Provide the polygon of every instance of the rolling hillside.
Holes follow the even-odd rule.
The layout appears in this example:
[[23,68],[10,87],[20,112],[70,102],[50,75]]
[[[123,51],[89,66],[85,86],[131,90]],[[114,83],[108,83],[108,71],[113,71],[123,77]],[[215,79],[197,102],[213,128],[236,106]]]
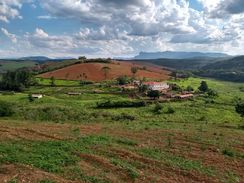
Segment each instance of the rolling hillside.
[[221,53],[213,53],[195,52],[180,52],[170,51],[166,51],[164,52],[140,52],[139,55],[135,56],[134,59],[158,59],[162,58],[173,59],[188,59],[200,57],[211,58],[219,58],[230,57],[229,55]]
[[217,58],[201,57],[197,58],[181,59],[166,59],[168,58],[155,59],[133,60],[135,62],[141,62],[148,63],[165,67],[171,70],[188,71],[192,72],[196,75],[204,77],[208,77],[227,81],[242,82],[244,82],[244,56],[238,56],[236,57]]
[[22,68],[27,67],[34,67],[36,64],[36,62],[32,61],[23,61],[7,60],[0,60],[0,73],[6,72],[7,71],[11,71]]
[[209,64],[202,68],[202,69],[213,70],[219,70],[236,71],[244,71],[244,56],[237,56],[239,57],[235,57],[224,61],[218,62],[211,64]]
[[163,58],[159,59],[145,59],[147,60],[142,59],[136,60],[132,60],[135,62],[142,62],[149,63],[165,67],[172,69],[181,70],[195,70],[200,69],[205,66],[209,64],[210,64],[224,60],[223,58],[199,58],[181,59],[172,59]]
[[[49,78],[54,77],[57,79],[78,80],[82,80],[101,81],[107,79],[114,79],[118,77],[123,75],[132,76],[131,69],[131,67],[137,67],[139,68],[137,74],[136,72],[136,77],[143,78],[143,77],[153,79],[161,80],[165,80],[169,78],[169,72],[162,69],[156,66],[146,66],[142,64],[134,64],[130,62],[122,62],[114,61],[116,62],[108,63],[82,63],[73,65],[66,67],[53,71],[38,75],[40,77],[45,78]],[[103,67],[107,67],[111,68],[109,70],[106,79],[105,76],[104,72],[102,69]]]

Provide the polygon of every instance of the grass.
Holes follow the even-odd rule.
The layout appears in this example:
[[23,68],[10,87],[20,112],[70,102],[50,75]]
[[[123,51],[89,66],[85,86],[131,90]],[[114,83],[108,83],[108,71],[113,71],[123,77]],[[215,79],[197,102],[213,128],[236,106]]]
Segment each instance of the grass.
[[7,71],[13,71],[17,69],[19,69],[25,67],[34,67],[36,63],[32,61],[23,61],[19,62],[15,61],[0,61],[0,72]]
[[[65,80],[61,80],[55,79],[55,85],[58,86],[80,86],[80,81]],[[41,85],[51,86],[50,85],[51,81],[50,79],[40,78],[36,78],[37,82]]]
[[[121,170],[128,180],[139,181],[141,177],[149,175],[154,178],[146,181],[155,180],[161,176],[149,169],[169,167],[180,172],[193,173],[197,176],[210,177],[210,179],[217,179],[223,182],[237,182],[244,176],[232,166],[220,168],[214,162],[218,160],[213,159],[211,163],[203,161],[210,153],[229,162],[235,161],[240,164],[243,162],[243,130],[237,127],[242,124],[242,119],[235,111],[234,97],[244,98],[244,94],[240,89],[244,85],[242,84],[205,79],[210,88],[216,90],[220,95],[216,98],[210,99],[203,96],[191,100],[161,103],[161,109],[156,113],[154,104],[141,107],[100,109],[96,107],[97,102],[109,100],[114,101],[135,101],[126,94],[114,93],[120,91],[106,84],[96,85],[98,84],[80,86],[78,82],[72,81],[57,81],[57,87],[40,86],[32,87],[25,92],[12,95],[0,95],[0,100],[9,102],[14,105],[12,116],[0,118],[0,129],[4,137],[8,128],[15,129],[23,128],[32,129],[34,124],[46,124],[55,125],[59,123],[72,126],[64,132],[73,139],[51,140],[18,139],[14,135],[19,136],[17,132],[10,133],[6,140],[0,142],[0,164],[20,164],[29,165],[71,180],[75,180],[87,182],[111,182],[111,173],[118,182],[126,182],[118,172],[109,171],[86,161],[87,167],[80,166],[80,162],[85,161],[78,154],[94,155],[106,160],[104,164],[100,162],[100,166],[105,166],[107,162],[111,163],[117,170]],[[184,87],[191,86],[196,90],[203,79],[199,78],[190,78],[186,80],[170,81]],[[28,93],[45,93],[45,98],[29,102]],[[94,126],[94,134],[84,133],[83,124],[93,129],[92,125],[101,127],[101,131],[97,132]],[[126,155],[117,153],[112,149],[118,149],[132,154]],[[67,92],[81,92],[80,96],[68,96]],[[155,162],[159,162],[159,165],[142,162],[142,158]],[[49,136],[56,132],[54,127],[54,131],[45,131]],[[41,81],[43,85],[47,85],[49,81],[45,79]],[[175,113],[170,113],[167,109],[173,109]],[[194,151],[195,159],[189,155]],[[52,181],[43,179],[44,182]],[[7,125],[7,129],[1,128]],[[96,175],[90,175],[94,171]],[[96,90],[101,91],[96,94]]]
[[6,163],[17,163],[31,165],[49,172],[55,173],[59,173],[63,171],[62,168],[67,167],[65,166],[73,165],[79,161],[79,159],[76,155],[76,152],[84,153],[88,153],[90,147],[96,144],[102,145],[106,145],[110,142],[110,138],[105,137],[101,136],[90,136],[82,138],[75,141],[64,141],[60,142],[54,141],[39,141],[41,142],[25,141],[20,142],[18,141],[11,141],[0,144],[0,155],[1,153],[0,162],[1,164]]
[[146,149],[141,149],[140,152],[141,153],[147,157],[162,161],[165,164],[171,167],[175,167],[179,168],[183,170],[190,171],[194,170],[207,175],[211,176],[215,175],[215,170],[211,167],[207,167],[203,165],[200,161],[188,160],[182,157],[174,155],[162,150],[153,148],[144,148]]

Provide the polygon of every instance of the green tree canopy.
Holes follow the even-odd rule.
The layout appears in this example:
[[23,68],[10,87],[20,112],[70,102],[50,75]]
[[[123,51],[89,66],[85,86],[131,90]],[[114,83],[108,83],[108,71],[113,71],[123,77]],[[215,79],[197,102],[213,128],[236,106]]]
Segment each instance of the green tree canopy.
[[202,92],[207,92],[209,90],[208,85],[206,81],[202,81],[198,89]]
[[241,101],[237,103],[235,108],[237,113],[239,113],[243,118],[244,116],[244,101]]
[[160,92],[156,90],[150,90],[148,93],[148,97],[155,99],[160,97]]
[[24,70],[19,70],[17,71],[9,71],[6,73],[2,75],[2,78],[0,82],[0,89],[4,90],[21,91],[27,88],[36,83],[35,79],[32,74],[28,71]]

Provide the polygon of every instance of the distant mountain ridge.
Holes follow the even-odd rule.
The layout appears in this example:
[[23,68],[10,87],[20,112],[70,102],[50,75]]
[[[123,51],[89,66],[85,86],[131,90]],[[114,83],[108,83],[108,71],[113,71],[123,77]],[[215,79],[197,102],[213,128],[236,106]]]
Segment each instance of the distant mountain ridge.
[[51,58],[43,56],[31,56],[29,57],[23,57],[15,59],[15,60],[22,61],[30,61],[39,62],[43,62],[50,61],[59,62],[67,60],[72,60],[77,58],[69,57],[65,57],[55,58]]
[[42,61],[53,60],[51,58],[43,56],[31,56],[29,57],[22,57],[15,60],[19,60],[32,61]]
[[134,59],[158,59],[162,58],[171,59],[181,59],[198,58],[217,58],[230,57],[230,55],[222,53],[213,53],[195,52],[178,52],[170,51],[167,51],[163,52],[140,52],[139,55],[135,56]]

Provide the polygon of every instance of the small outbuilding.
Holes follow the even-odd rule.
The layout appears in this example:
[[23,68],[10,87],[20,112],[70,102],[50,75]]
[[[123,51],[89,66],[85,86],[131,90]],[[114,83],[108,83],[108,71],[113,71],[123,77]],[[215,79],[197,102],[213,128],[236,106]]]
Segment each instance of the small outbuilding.
[[143,84],[147,86],[149,86],[147,87],[151,90],[158,91],[165,91],[169,89],[170,89],[170,88],[169,84],[168,84],[164,82],[144,82]]
[[192,94],[183,94],[176,97],[179,99],[186,99],[193,98],[195,96]]
[[43,95],[41,94],[32,94],[31,97],[35,99],[39,99],[43,98]]

